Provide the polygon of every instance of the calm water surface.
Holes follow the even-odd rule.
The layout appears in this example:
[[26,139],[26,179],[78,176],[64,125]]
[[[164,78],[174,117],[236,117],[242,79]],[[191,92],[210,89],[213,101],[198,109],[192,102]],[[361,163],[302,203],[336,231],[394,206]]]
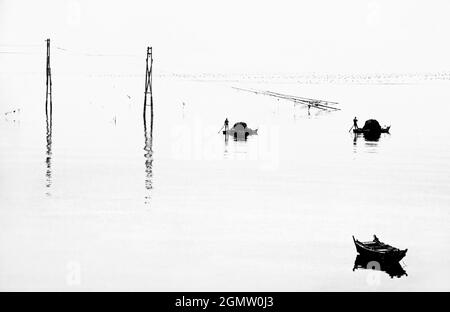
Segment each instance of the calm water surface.
[[[432,83],[401,85],[307,85],[264,83],[197,82],[155,78],[155,114],[153,140],[145,136],[142,118],[144,77],[128,78],[62,76],[53,78],[53,112],[51,133],[47,131],[45,113],[45,86],[42,77],[29,75],[2,75],[1,80],[0,109],[0,290],[64,290],[293,291],[450,290],[450,230],[450,137],[448,84]],[[410,249],[402,264],[409,275],[392,279],[386,274],[363,270],[352,271],[356,256],[352,235],[363,240],[370,240],[374,234],[397,247]],[[308,111],[289,102],[233,90],[231,86],[250,87],[338,101],[343,111],[331,113]],[[368,142],[349,133],[355,114],[363,125],[365,119],[376,118],[383,125],[392,125],[391,135],[383,135],[378,142]],[[226,141],[218,132],[226,116],[231,122],[244,121],[260,132],[246,142]],[[8,111],[18,108],[20,113],[3,115]]]

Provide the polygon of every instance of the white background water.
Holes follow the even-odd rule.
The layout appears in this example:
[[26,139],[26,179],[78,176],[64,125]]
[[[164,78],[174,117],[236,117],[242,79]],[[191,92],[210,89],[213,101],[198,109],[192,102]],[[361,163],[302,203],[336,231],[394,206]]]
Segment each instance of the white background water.
[[[49,177],[46,160],[45,86],[40,75],[4,74],[1,78],[0,106],[2,114],[0,124],[0,290],[9,290],[299,291],[449,290],[450,222],[450,140],[448,83],[436,82],[390,85],[326,84],[315,85],[264,83],[199,82],[165,78],[154,78],[155,124],[151,173],[146,172],[145,141],[142,118],[144,77],[118,77],[54,76],[52,151]],[[367,241],[376,233],[381,240],[408,251],[404,261],[407,276],[391,279],[387,274],[364,270],[352,271],[356,255],[351,235]],[[317,114],[273,98],[233,90],[232,86],[249,87],[337,101],[342,111]],[[391,135],[383,135],[378,142],[367,142],[348,133],[355,115],[363,125],[365,119],[376,118],[383,125],[392,125]],[[230,122],[245,121],[260,133],[245,142],[226,141],[217,133],[227,116]],[[3,113],[20,107],[20,112],[3,117]]]

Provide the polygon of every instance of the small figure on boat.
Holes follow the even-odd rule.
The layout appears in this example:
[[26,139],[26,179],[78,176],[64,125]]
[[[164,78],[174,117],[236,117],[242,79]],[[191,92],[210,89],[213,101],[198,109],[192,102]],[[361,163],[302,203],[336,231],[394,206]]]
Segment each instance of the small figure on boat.
[[227,118],[226,118],[224,123],[225,131],[228,131],[229,130],[228,125],[229,127],[229,122]]
[[356,116],[355,117],[353,120],[353,126],[355,129],[359,129],[358,124],[357,125],[358,120]]
[[248,135],[257,135],[257,133],[258,129],[252,130],[254,129],[249,128],[245,122],[239,122],[235,123],[233,127],[230,129],[228,129],[228,119],[226,119],[225,122],[225,129],[222,133],[226,136],[230,135],[234,137],[235,140],[247,140]]

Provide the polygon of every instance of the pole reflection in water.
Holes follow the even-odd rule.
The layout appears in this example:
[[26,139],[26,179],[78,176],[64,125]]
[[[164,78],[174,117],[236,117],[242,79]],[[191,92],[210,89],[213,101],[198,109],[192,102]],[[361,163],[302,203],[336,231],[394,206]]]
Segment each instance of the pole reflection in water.
[[145,154],[144,153],[145,161],[145,183],[146,193],[144,203],[149,205],[151,197],[150,194],[153,187],[152,178],[153,180],[153,145],[152,147],[153,141],[153,115],[151,115],[150,126],[151,127],[147,127],[146,119],[144,116],[144,128],[145,148],[144,146]]
[[50,187],[51,189],[52,181],[52,103],[50,98],[50,102],[46,102],[46,184],[45,182],[46,188],[46,194],[47,196],[51,196]]

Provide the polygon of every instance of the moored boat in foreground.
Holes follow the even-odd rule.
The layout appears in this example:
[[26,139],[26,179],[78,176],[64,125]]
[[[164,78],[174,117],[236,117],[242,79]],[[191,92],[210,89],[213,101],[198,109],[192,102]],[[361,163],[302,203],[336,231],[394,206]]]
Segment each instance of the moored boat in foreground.
[[364,256],[369,257],[375,260],[377,259],[385,261],[399,261],[405,256],[408,249],[402,250],[384,243],[379,240],[375,234],[373,241],[363,242],[357,240],[353,235],[353,240],[357,251],[360,255]]

